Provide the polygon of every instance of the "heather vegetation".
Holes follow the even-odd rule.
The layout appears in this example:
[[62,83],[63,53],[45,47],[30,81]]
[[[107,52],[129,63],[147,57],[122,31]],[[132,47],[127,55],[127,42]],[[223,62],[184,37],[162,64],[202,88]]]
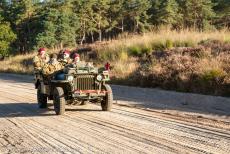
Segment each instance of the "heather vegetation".
[[39,47],[45,47],[49,49],[49,53],[56,52],[64,48],[75,49],[81,54],[81,58],[88,61],[92,61],[97,65],[102,65],[106,62],[110,62],[112,66],[111,74],[113,83],[147,87],[159,87],[167,89],[189,92],[194,92],[208,94],[229,96],[230,92],[230,23],[230,0],[120,0],[42,0],[23,0],[19,1],[13,0],[2,0],[0,4],[0,58],[9,57],[0,62],[0,72],[7,72],[24,73],[33,74],[32,62],[32,58]]

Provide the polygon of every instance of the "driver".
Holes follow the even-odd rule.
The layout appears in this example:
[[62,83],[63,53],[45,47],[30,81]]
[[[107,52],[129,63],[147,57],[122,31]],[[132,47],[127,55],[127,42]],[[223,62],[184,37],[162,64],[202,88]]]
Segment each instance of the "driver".
[[78,53],[74,53],[73,58],[73,62],[72,63],[73,65],[78,67],[82,67],[86,66],[86,63],[84,61],[80,61],[80,55]]
[[70,56],[70,51],[66,49],[63,51],[63,52],[62,56],[59,61],[59,62],[64,66],[71,63],[72,62]]

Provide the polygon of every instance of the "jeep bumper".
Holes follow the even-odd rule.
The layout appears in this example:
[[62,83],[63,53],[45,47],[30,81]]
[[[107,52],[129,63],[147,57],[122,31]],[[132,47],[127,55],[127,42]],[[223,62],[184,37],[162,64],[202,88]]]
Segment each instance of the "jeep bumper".
[[104,91],[98,90],[75,90],[73,94],[72,95],[73,98],[80,98],[78,97],[82,98],[84,97],[90,99],[90,98],[101,97],[106,96],[107,91],[102,90]]

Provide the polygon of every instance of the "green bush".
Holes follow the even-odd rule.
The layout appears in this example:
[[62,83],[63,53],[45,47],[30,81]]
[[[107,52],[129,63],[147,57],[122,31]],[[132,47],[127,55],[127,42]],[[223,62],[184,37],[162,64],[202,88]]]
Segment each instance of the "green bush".
[[152,48],[150,46],[144,45],[146,46],[143,46],[141,50],[142,54],[148,54],[152,52]]
[[165,44],[165,48],[170,49],[174,47],[172,46],[174,46],[172,41],[170,40],[166,40]]
[[188,41],[184,41],[185,47],[195,47],[196,45],[196,43],[191,40],[186,40]]
[[218,69],[214,69],[204,72],[202,76],[201,77],[201,78],[204,82],[217,81],[224,77],[226,73],[222,70]]
[[185,46],[184,42],[177,40],[173,42],[173,46],[176,47],[185,47]]
[[165,50],[166,49],[165,46],[164,42],[160,41],[158,42],[153,42],[151,45],[153,50]]
[[142,52],[140,47],[138,46],[132,46],[128,48],[128,51],[129,55],[134,56],[140,56]]
[[177,40],[173,42],[173,46],[176,47],[193,47],[197,45],[191,40],[183,41],[182,41]]

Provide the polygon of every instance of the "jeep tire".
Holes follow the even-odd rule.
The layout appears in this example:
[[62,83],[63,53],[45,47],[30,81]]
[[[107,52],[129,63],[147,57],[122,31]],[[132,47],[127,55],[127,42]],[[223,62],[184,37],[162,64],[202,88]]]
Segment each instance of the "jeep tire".
[[66,103],[64,95],[64,91],[62,87],[55,87],[54,90],[53,96],[54,110],[57,116],[58,115],[63,115],[65,111],[65,101]]
[[37,89],[37,97],[38,107],[41,108],[47,108],[47,98],[46,94],[42,94],[41,91],[41,85],[39,85]]
[[107,84],[105,84],[103,90],[106,90],[106,95],[101,102],[101,106],[103,111],[111,111],[113,102],[113,95],[111,87]]

